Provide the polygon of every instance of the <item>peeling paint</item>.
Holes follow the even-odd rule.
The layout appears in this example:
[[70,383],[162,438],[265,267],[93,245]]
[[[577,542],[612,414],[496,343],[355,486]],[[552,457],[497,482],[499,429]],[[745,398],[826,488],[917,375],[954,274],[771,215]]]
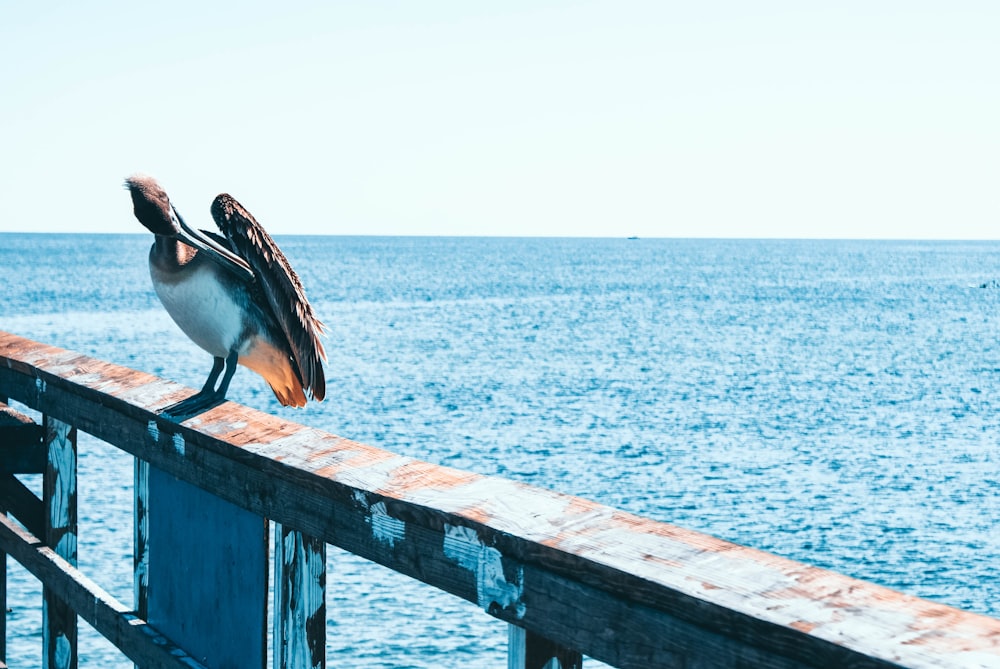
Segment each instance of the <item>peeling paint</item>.
[[36,389],[39,394],[44,394],[46,391],[46,382],[42,379],[40,377],[36,377],[35,381]]
[[147,599],[149,580],[149,509],[148,505],[149,495],[149,464],[143,460],[137,459],[135,464],[134,475],[135,503],[134,534],[134,554],[133,558],[134,578],[134,600],[136,608],[144,618],[148,615],[147,608]]
[[364,492],[356,489],[352,495],[356,503],[369,514],[365,519],[370,526],[372,535],[374,539],[391,547],[405,538],[405,522],[389,515],[385,503],[381,501],[370,505]]
[[446,524],[443,542],[443,550],[445,555],[467,569],[475,571],[478,567],[480,549],[484,547],[477,534],[473,529],[461,526],[452,526]]
[[178,433],[172,434],[172,441],[174,449],[178,455],[183,457],[185,454],[185,441],[182,435]]
[[55,547],[55,553],[74,564],[77,554],[77,538],[76,534],[66,531],[58,541]]
[[[49,419],[49,429],[53,431],[48,437],[48,456],[49,469],[56,475],[51,491],[52,498],[49,505],[49,517],[50,527],[54,529],[64,529],[70,525],[70,507],[75,503],[76,487],[76,469],[75,465],[76,453],[74,445],[70,438],[71,426],[60,421]],[[65,557],[69,554],[59,553]]]
[[305,539],[301,533],[292,531],[286,533],[280,524],[275,523],[275,540],[281,549],[275,565],[275,627],[274,666],[315,668],[323,666],[322,657],[315,657],[317,649],[312,647],[314,642],[322,643],[322,639],[310,639],[308,628],[303,634],[303,628],[318,615],[324,617],[325,605],[325,555],[323,550],[314,550],[314,545]]
[[158,442],[159,438],[159,432],[157,423],[153,420],[149,420],[147,424],[147,431],[150,436],[154,442]]
[[461,566],[473,572],[476,576],[477,602],[480,607],[488,612],[496,605],[503,609],[514,609],[517,619],[523,619],[526,609],[521,599],[523,594],[523,569],[519,568],[516,583],[508,583],[503,572],[502,555],[497,549],[487,546],[480,540],[476,531],[471,528],[446,524],[443,545],[444,554]]
[[66,635],[59,633],[55,640],[55,647],[54,660],[56,669],[69,669],[72,662],[72,646]]
[[378,502],[371,507],[370,523],[373,537],[377,540],[390,546],[394,546],[397,540],[403,540],[405,537],[405,523],[389,515],[384,502]]

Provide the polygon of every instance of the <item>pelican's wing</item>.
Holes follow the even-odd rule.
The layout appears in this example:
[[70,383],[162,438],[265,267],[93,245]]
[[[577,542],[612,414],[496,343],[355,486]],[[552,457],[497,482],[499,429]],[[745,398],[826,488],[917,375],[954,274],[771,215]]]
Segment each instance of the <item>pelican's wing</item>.
[[318,401],[325,397],[325,375],[322,362],[327,359],[320,338],[325,330],[306,298],[301,282],[287,259],[270,236],[245,208],[228,194],[223,193],[216,197],[211,208],[212,216],[233,250],[245,259],[254,270],[259,288],[269,304],[288,341],[304,387],[307,393]]

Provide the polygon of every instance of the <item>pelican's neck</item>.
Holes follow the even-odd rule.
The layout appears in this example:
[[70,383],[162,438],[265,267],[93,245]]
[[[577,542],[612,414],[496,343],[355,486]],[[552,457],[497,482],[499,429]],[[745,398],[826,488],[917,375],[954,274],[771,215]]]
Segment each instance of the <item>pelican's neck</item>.
[[150,265],[163,272],[172,272],[179,271],[191,262],[198,254],[197,250],[172,237],[160,235],[155,235],[155,240],[150,250]]

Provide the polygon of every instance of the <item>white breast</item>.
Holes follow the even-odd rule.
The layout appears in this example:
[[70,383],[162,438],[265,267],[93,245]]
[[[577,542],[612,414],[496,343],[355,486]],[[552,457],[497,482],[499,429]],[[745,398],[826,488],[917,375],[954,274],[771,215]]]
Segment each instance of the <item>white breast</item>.
[[224,285],[220,283],[212,267],[206,265],[196,269],[176,282],[158,281],[156,274],[152,269],[154,289],[169,315],[185,334],[201,348],[216,357],[225,357],[237,342],[243,330],[243,313]]

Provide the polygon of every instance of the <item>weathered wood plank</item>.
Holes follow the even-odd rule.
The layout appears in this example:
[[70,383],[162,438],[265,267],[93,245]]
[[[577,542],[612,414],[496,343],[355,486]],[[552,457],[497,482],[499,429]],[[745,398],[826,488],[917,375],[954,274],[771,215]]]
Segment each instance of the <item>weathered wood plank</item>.
[[148,579],[149,557],[148,547],[149,509],[149,467],[148,463],[136,457],[134,471],[134,526],[133,557],[134,583],[134,599],[137,614],[144,619],[148,619]]
[[[139,618],[148,620],[148,590],[149,546],[148,542],[149,514],[148,508],[149,498],[148,482],[149,478],[149,463],[135,457],[134,468],[134,494],[133,541],[133,592],[135,611]],[[137,664],[136,669],[141,669]]]
[[0,388],[19,401],[59,417],[233,503],[472,601],[493,615],[566,647],[618,666],[731,666],[956,667],[1000,665],[1000,621],[924,601],[853,579],[551,491],[418,462],[228,403],[178,426],[154,414],[186,391],[156,378],[11,336],[0,334]]
[[562,646],[530,631],[511,624],[509,630],[508,669],[582,669],[582,657],[579,652]]
[[0,508],[10,513],[32,533],[38,536],[44,536],[45,530],[45,512],[43,502],[12,474],[0,474]]
[[285,528],[276,522],[275,527],[274,626],[274,669],[323,669],[326,665],[326,614],[325,597],[326,575],[326,543]]
[[43,428],[26,415],[11,408],[0,400],[0,473],[43,473],[45,468],[46,454],[43,442]]
[[113,643],[131,660],[145,669],[204,669],[204,665],[196,661],[157,630],[120,603],[35,537],[0,513],[0,548],[20,563],[37,578],[59,592],[66,602],[74,609],[80,612],[80,616],[106,638]]
[[[7,626],[7,555],[5,551],[0,550],[0,612],[3,612],[0,616],[0,669],[5,668],[6,652]],[[6,513],[2,507],[0,507],[0,514],[6,518]]]
[[[0,609],[3,613],[0,623],[0,669],[6,669],[6,622],[7,600],[7,561],[5,552],[0,551],[0,569],[2,569],[2,573],[0,573]],[[0,392],[0,405],[6,406],[8,398]],[[0,514],[6,514],[6,510],[2,501],[0,501]],[[0,443],[4,440],[0,435]],[[0,489],[4,486],[0,481]]]
[[[2,473],[0,477],[0,515],[10,513],[34,534],[43,534],[45,528],[43,503],[20,481],[11,473]],[[7,554],[0,550],[0,606],[0,611],[7,612]],[[0,618],[0,669],[6,657],[6,612]]]
[[[71,565],[76,566],[77,557],[77,432],[72,426],[46,414],[43,421],[46,447],[48,455],[43,481],[43,502],[45,509],[45,543]],[[49,587],[43,587],[43,652],[44,666],[53,669],[76,669],[78,662],[76,613],[63,599],[58,592]]]
[[265,668],[267,658],[268,540],[266,519],[151,466],[148,475],[148,622],[209,667]]

